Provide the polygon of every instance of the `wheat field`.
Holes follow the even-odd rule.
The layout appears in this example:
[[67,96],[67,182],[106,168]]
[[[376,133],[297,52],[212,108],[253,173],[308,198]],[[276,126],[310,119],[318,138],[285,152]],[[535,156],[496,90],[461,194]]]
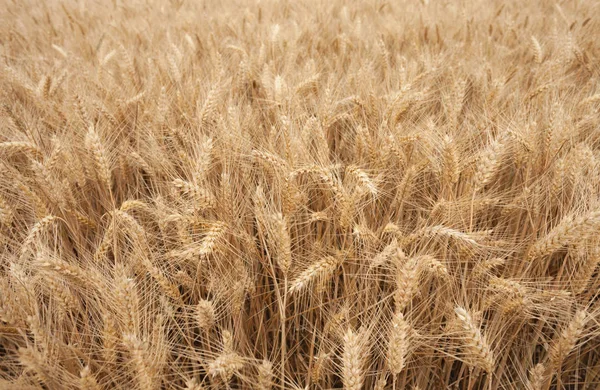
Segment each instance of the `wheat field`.
[[595,390],[600,386],[600,3],[592,0],[331,1],[93,0],[1,0],[0,23],[0,389],[149,389],[326,389]]

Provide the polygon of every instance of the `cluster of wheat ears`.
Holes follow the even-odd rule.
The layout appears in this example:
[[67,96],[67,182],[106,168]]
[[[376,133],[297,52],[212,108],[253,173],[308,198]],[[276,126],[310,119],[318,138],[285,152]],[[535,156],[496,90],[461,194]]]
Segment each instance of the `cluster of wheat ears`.
[[3,0],[0,25],[0,389],[217,389],[528,389],[598,389],[600,385],[600,64],[600,4],[592,0],[334,1],[184,1]]

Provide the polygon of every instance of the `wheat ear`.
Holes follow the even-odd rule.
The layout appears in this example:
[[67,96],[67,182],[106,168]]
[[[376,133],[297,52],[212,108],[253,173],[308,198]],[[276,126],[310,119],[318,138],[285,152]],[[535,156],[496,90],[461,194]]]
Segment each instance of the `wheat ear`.
[[584,310],[576,311],[576,313],[566,328],[562,330],[562,331],[558,337],[551,346],[550,351],[550,361],[554,367],[559,367],[564,359],[574,348],[578,339],[580,338],[586,322],[587,314]]
[[536,365],[529,370],[528,390],[542,390],[542,386],[544,385],[545,379],[545,374],[546,368],[542,363]]
[[480,330],[475,324],[469,313],[463,308],[459,306],[455,308],[455,312],[462,325],[462,328],[466,331],[465,342],[467,350],[471,355],[475,364],[490,374],[494,367],[495,361],[491,350],[485,338],[482,334]]
[[387,360],[390,371],[394,375],[398,375],[405,366],[409,350],[409,342],[410,326],[404,318],[402,312],[397,311],[392,318],[391,327],[389,338]]
[[409,305],[418,287],[419,267],[419,263],[417,258],[412,258],[405,261],[405,263],[398,268],[396,279],[396,290],[394,296],[396,311],[402,311]]
[[595,211],[576,218],[568,217],[564,218],[561,222],[544,237],[540,241],[536,242],[530,251],[528,257],[530,260],[549,255],[564,246],[585,240],[597,231],[600,227],[600,211]]
[[258,364],[258,376],[257,380],[258,390],[269,390],[272,388],[273,376],[273,364],[267,360],[263,360],[259,366]]
[[195,317],[198,325],[201,329],[208,330],[214,326],[216,319],[215,309],[212,301],[201,299],[196,306]]
[[299,292],[306,288],[313,280],[325,280],[332,275],[341,262],[339,258],[332,256],[327,256],[309,267],[290,283],[289,291],[290,293]]
[[124,334],[123,339],[124,343],[131,354],[132,360],[136,370],[138,383],[141,389],[150,390],[155,389],[157,384],[154,378],[154,373],[148,361],[147,350],[147,346],[133,334]]
[[342,381],[346,390],[359,390],[362,388],[364,380],[364,350],[360,334],[354,332],[350,329],[348,329],[343,338],[342,374]]
[[111,172],[107,156],[99,136],[93,126],[90,126],[85,138],[85,146],[91,151],[98,176],[104,186],[107,190],[111,190]]
[[230,381],[234,373],[240,370],[244,367],[244,361],[241,356],[234,352],[224,352],[215,359],[208,364],[208,373],[213,377],[218,376],[226,383]]
[[80,388],[83,390],[101,390],[101,386],[98,383],[94,375],[92,374],[89,366],[85,366],[80,372]]

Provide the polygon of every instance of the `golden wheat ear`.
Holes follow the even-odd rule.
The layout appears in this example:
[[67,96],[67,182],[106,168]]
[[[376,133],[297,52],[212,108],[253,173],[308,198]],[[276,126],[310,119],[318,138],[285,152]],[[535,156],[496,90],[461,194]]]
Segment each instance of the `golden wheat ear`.
[[494,356],[485,338],[482,334],[480,330],[476,325],[471,316],[463,307],[457,306],[454,311],[462,326],[465,331],[464,341],[467,352],[467,358],[473,362],[473,363],[490,374],[493,370],[495,362]]
[[581,310],[576,312],[572,319],[569,323],[567,327],[563,329],[557,338],[555,339],[550,348],[550,361],[554,367],[558,367],[562,364],[563,360],[574,348],[583,331],[588,318],[588,312]]
[[409,350],[410,338],[410,326],[401,312],[396,312],[392,319],[389,340],[387,362],[390,370],[393,375],[397,375],[406,367]]
[[342,378],[345,388],[349,390],[359,390],[362,388],[365,377],[364,358],[364,340],[361,339],[360,334],[348,329],[343,338],[342,372]]

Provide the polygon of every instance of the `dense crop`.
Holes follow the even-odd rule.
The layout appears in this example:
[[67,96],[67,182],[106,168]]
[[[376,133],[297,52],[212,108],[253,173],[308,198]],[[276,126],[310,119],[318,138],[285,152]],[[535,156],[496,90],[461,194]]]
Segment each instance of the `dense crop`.
[[600,385],[600,86],[600,5],[593,0],[335,1],[157,1],[2,0],[0,28],[0,389],[425,389],[597,389]]

